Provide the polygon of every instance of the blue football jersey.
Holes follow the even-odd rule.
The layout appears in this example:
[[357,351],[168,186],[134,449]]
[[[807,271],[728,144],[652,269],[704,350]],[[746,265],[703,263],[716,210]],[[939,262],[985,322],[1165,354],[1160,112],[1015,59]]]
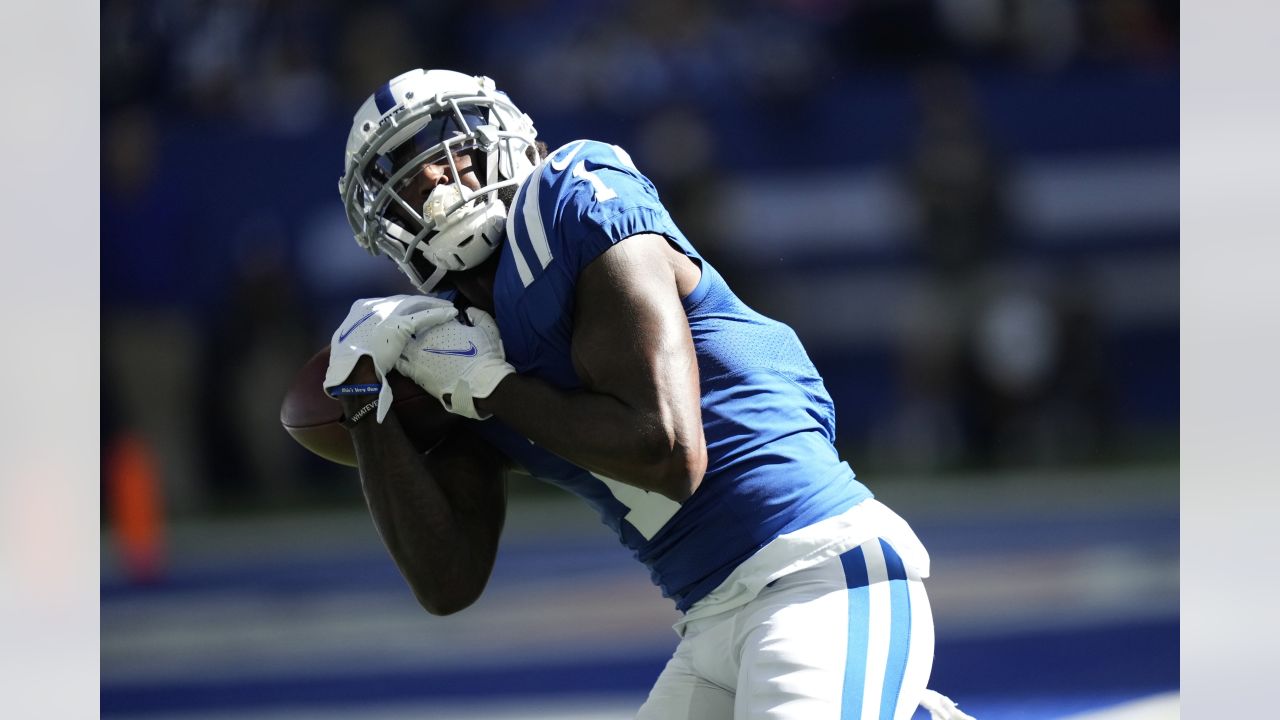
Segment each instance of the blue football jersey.
[[518,189],[508,218],[495,286],[496,315],[508,360],[518,372],[539,378],[567,391],[581,386],[570,355],[576,282],[583,268],[614,244],[641,232],[663,235],[701,267],[702,277],[693,292],[683,299],[697,357],[708,465],[699,489],[683,503],[593,474],[537,446],[494,419],[477,425],[485,438],[540,479],[579,495],[598,511],[602,519],[650,570],[654,583],[684,611],[720,584],[735,568],[774,538],[839,514],[872,495],[836,453],[834,407],[824,385],[792,329],[746,307],[675,226],[651,182],[638,171],[621,147],[580,139],[553,152]]

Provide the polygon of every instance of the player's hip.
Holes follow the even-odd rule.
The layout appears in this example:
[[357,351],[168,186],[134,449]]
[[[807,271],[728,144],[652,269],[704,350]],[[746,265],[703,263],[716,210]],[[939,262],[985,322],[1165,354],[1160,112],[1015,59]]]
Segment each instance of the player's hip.
[[776,579],[739,608],[689,622],[682,642],[646,706],[650,715],[661,706],[665,717],[683,717],[674,711],[697,705],[734,709],[720,712],[717,717],[784,717],[810,720],[869,717],[909,717],[926,685],[933,654],[932,616],[920,576],[888,541],[875,537],[844,552]]
[[929,555],[906,521],[875,499],[867,499],[840,514],[775,538],[734,569],[722,583],[691,607],[674,627],[678,634],[685,636],[693,624],[734,610],[754,600],[768,589],[809,581],[814,573],[797,576],[783,584],[782,579],[841,558],[844,554],[873,540],[881,539],[892,554],[892,559],[919,579],[929,575]]

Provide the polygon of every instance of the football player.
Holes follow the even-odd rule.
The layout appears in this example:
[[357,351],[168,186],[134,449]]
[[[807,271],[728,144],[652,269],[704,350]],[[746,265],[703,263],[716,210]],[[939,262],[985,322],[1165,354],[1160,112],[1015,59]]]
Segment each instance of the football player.
[[[505,513],[505,470],[515,467],[579,496],[598,512],[683,614],[675,629],[682,639],[637,716],[652,720],[754,718],[909,718],[922,702],[937,717],[965,717],[945,698],[925,689],[934,656],[932,618],[922,579],[929,575],[929,556],[906,522],[879,502],[837,455],[832,400],[793,330],[744,305],[672,221],[654,187],[621,147],[579,139],[547,153],[531,122],[490,79],[441,70],[413,70],[381,86],[354,115],[339,190],[359,244],[396,262],[421,294],[358,301],[334,335],[325,389],[343,398],[367,502],[385,544],[423,607],[435,615],[460,611],[482,594],[493,564]],[[422,457],[388,408],[390,389],[381,379],[394,366],[467,421]]]

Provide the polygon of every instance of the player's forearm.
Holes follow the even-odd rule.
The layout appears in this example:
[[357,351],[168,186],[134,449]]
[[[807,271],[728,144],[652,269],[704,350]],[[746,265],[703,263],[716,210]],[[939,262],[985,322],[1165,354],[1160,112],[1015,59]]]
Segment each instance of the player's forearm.
[[523,375],[510,375],[501,382],[489,397],[475,401],[479,409],[489,412],[538,445],[586,469],[609,478],[663,495],[678,502],[685,500],[698,488],[706,467],[706,449],[700,422],[677,417],[675,411],[660,407],[650,410],[633,408],[613,396],[589,391],[566,392],[540,380]]
[[[380,537],[423,608],[436,615],[450,614],[468,606],[482,593],[491,569],[501,525],[501,514],[486,508],[456,507],[467,503],[448,496],[436,475],[448,471],[463,472],[463,467],[443,467],[433,473],[425,457],[417,453],[392,412],[381,425],[370,416],[351,429],[365,498]],[[359,400],[346,401],[348,414],[359,408]]]

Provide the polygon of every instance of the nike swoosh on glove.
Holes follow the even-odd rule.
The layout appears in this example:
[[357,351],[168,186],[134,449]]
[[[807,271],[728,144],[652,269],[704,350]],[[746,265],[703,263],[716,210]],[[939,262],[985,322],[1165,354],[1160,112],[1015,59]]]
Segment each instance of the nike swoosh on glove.
[[393,397],[390,383],[385,382],[386,373],[393,369],[402,350],[415,333],[445,322],[453,321],[459,311],[450,302],[425,295],[396,295],[383,298],[360,299],[355,302],[346,318],[331,337],[329,363],[323,383],[326,391],[346,381],[360,358],[367,356],[372,358],[376,374],[382,382],[376,418],[380,424],[391,408]]
[[438,400],[450,412],[482,421],[490,416],[480,416],[474,405],[475,398],[487,398],[502,379],[516,371],[507,362],[496,322],[489,314],[477,308],[468,308],[463,316],[435,325],[408,343],[395,366],[400,373],[410,378]]

